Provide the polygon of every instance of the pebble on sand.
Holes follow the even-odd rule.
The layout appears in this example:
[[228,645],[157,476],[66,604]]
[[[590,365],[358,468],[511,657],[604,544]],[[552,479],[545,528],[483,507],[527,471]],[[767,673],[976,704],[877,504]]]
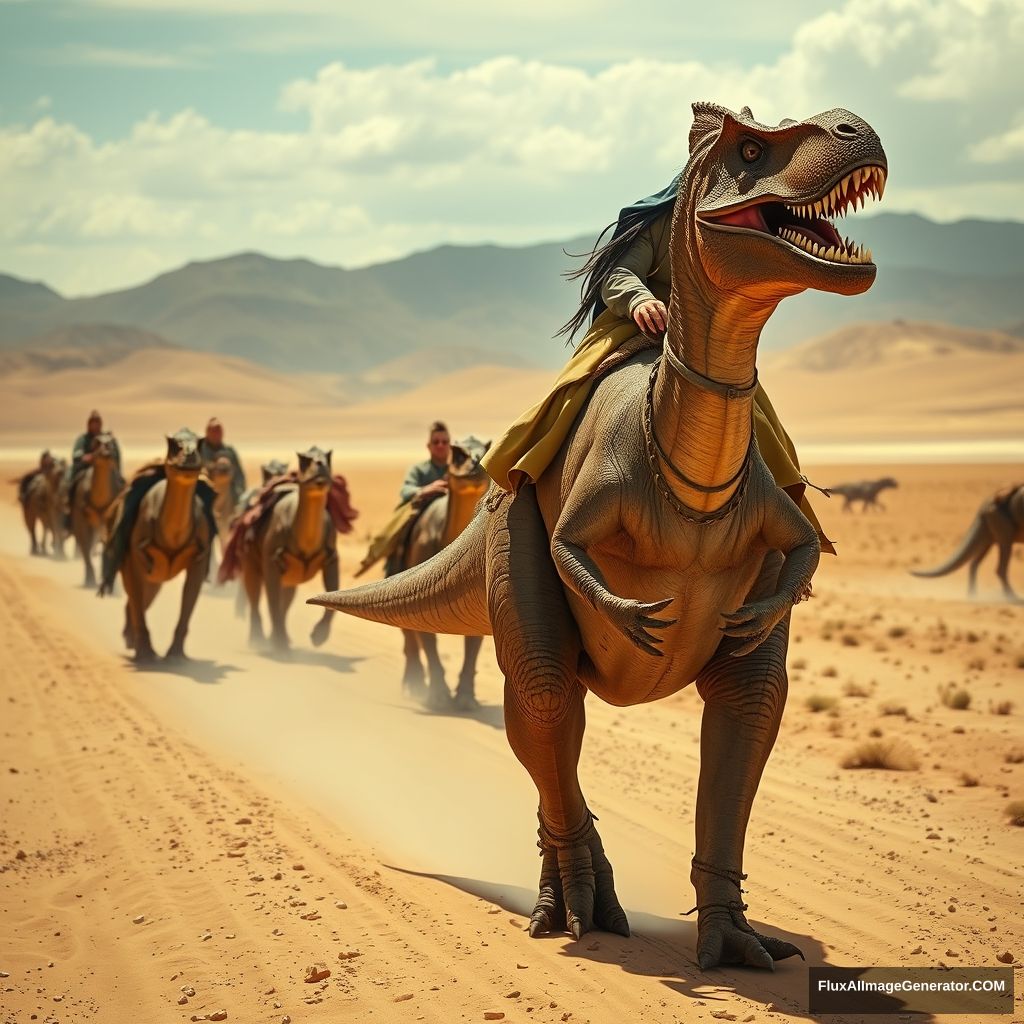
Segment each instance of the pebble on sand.
[[331,971],[327,968],[325,964],[317,963],[307,967],[305,972],[304,981],[310,984],[316,983],[331,977]]
[[177,1001],[178,1005],[188,1005],[188,997],[184,994],[179,997]]
[[132,919],[132,923],[137,925],[145,922],[145,915],[137,915]]
[[1006,964],[1010,964],[1014,962],[1015,958],[1014,954],[1007,950],[997,955],[997,960]]
[[505,1019],[505,1012],[489,1011],[484,1013],[484,1020],[495,1021]]
[[414,993],[407,993],[394,997],[393,1002],[397,1003],[401,1002],[408,1001],[414,998]]
[[348,909],[348,906],[346,902],[340,900],[335,902],[335,908],[343,910]]

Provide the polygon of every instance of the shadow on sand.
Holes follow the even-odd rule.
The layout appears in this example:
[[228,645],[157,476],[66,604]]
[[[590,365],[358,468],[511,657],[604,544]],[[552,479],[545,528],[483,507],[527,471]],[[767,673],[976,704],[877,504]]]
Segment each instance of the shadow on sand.
[[324,668],[343,673],[352,673],[357,665],[366,659],[363,657],[351,657],[337,654],[327,651],[304,648],[293,648],[281,653],[268,646],[255,652],[262,658],[284,665],[301,665]]
[[471,720],[499,730],[504,730],[503,706],[499,705],[481,704],[473,710],[459,710],[454,705],[450,707],[436,710],[417,703],[409,706],[409,710],[418,715],[429,718],[447,717]]
[[[701,972],[696,959],[696,919],[675,919],[626,909],[632,933],[629,939],[605,932],[589,932],[578,943],[565,934],[543,936],[534,941],[560,944],[558,955],[605,964],[636,976],[660,979],[660,984],[689,1004],[679,1008],[699,1015],[728,1007],[729,995],[737,995],[782,1013],[791,1019],[849,1024],[861,1020],[882,1023],[891,1014],[907,1013],[906,1004],[897,997],[881,996],[870,1016],[859,1014],[810,1014],[808,1010],[808,967],[826,965],[824,945],[809,935],[791,932],[750,919],[753,929],[791,942],[802,950],[807,962],[794,958],[778,962],[772,974],[756,968],[727,966]],[[421,878],[429,878],[489,902],[522,919],[524,933],[536,900],[536,892],[514,885],[428,872],[419,872],[386,863],[390,870]],[[915,1012],[913,1021],[928,1024],[937,1020],[935,1015]]]
[[200,659],[170,659],[158,658],[154,661],[141,663],[135,661],[128,655],[124,656],[126,666],[137,673],[148,673],[181,676],[202,684],[218,684],[231,673],[240,671],[239,666]]

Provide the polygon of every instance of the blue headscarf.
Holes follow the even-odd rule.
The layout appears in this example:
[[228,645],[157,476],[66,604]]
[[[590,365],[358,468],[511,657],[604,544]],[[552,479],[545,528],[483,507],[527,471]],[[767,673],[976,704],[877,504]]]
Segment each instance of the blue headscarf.
[[[572,279],[584,278],[581,288],[581,305],[577,312],[560,330],[558,334],[568,334],[570,339],[583,324],[589,312],[591,323],[607,308],[601,297],[601,288],[607,275],[644,228],[670,209],[676,200],[683,172],[679,172],[668,185],[658,192],[638,200],[622,209],[614,226],[610,225],[599,236],[583,268],[568,275]],[[602,245],[601,240],[612,226],[613,231],[610,240]]]

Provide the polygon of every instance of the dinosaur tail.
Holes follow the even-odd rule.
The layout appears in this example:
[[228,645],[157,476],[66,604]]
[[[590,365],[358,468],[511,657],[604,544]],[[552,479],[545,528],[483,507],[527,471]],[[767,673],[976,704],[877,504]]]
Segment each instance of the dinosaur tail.
[[932,578],[946,575],[961,567],[974,557],[980,557],[987,549],[989,545],[988,532],[980,515],[976,517],[957,551],[945,562],[939,566],[931,569],[916,570],[910,570],[912,575],[919,577]]
[[491,633],[486,597],[485,533],[487,513],[481,509],[459,537],[427,561],[386,579],[350,589],[321,594],[308,600],[308,604],[319,605],[364,619],[422,632],[477,636]]

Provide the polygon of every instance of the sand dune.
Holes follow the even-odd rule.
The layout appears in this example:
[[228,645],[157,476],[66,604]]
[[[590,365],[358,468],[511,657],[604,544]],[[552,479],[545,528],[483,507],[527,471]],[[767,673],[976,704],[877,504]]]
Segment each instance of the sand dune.
[[[405,443],[418,448],[426,425],[435,418],[447,419],[455,432],[494,438],[546,393],[555,375],[549,370],[466,364],[473,354],[454,349],[431,363],[418,356],[401,358],[361,375],[277,373],[242,359],[184,350],[142,349],[109,366],[52,370],[24,364],[4,372],[0,388],[0,433],[8,444],[45,447],[67,443],[81,428],[86,410],[99,405],[113,430],[130,445],[151,445],[184,423],[198,430],[213,413],[225,420],[232,441],[267,446],[288,437],[335,447]],[[994,331],[972,331],[940,325],[890,323],[846,328],[827,337],[762,359],[761,378],[798,444],[1013,439],[1024,434],[1024,409],[1018,382],[1024,378],[1024,340]]]
[[[229,1021],[480,1021],[498,1012],[508,1021],[672,1022],[806,1020],[807,965],[782,962],[774,973],[696,969],[688,876],[701,702],[691,688],[659,704],[619,710],[590,700],[582,777],[603,832],[635,935],[529,940],[523,929],[536,886],[534,792],[501,733],[500,680],[490,643],[485,644],[477,688],[485,706],[476,716],[429,716],[400,699],[400,637],[387,627],[339,618],[327,647],[313,651],[305,640],[316,611],[297,602],[289,618],[296,656],[284,663],[250,651],[228,595],[203,592],[188,643],[194,662],[182,672],[134,670],[120,652],[121,604],[78,590],[81,566],[30,558],[13,507],[0,511],[0,600],[4,606],[0,797],[0,1003],[14,1020],[188,1020],[224,1010]],[[813,599],[794,613],[789,707],[754,809],[745,861],[750,921],[801,946],[810,963],[996,965],[1000,954],[1024,955],[1019,869],[1021,832],[1003,814],[1008,801],[1024,799],[1020,609],[998,602],[990,564],[981,570],[982,599],[967,603],[963,575],[928,581],[907,576],[908,566],[940,561],[954,546],[983,495],[1006,480],[1002,467],[818,467],[814,478],[898,476],[887,514],[842,514],[837,503],[817,502],[842,556],[822,561]],[[351,467],[352,495],[368,520],[389,506],[402,463]],[[912,771],[843,770],[842,759],[872,741],[895,742],[917,755]],[[152,606],[154,641],[167,643],[176,611],[176,587],[169,587]],[[341,548],[343,580],[363,550],[360,537],[348,537]],[[957,711],[940,697],[950,681],[969,693],[969,707]],[[450,678],[456,673],[461,644],[447,637],[441,650]],[[317,984],[304,983],[306,967],[320,962],[332,973]],[[1024,559],[1017,553],[1010,576],[1024,591]],[[850,1024],[895,1018],[845,1016]]]

